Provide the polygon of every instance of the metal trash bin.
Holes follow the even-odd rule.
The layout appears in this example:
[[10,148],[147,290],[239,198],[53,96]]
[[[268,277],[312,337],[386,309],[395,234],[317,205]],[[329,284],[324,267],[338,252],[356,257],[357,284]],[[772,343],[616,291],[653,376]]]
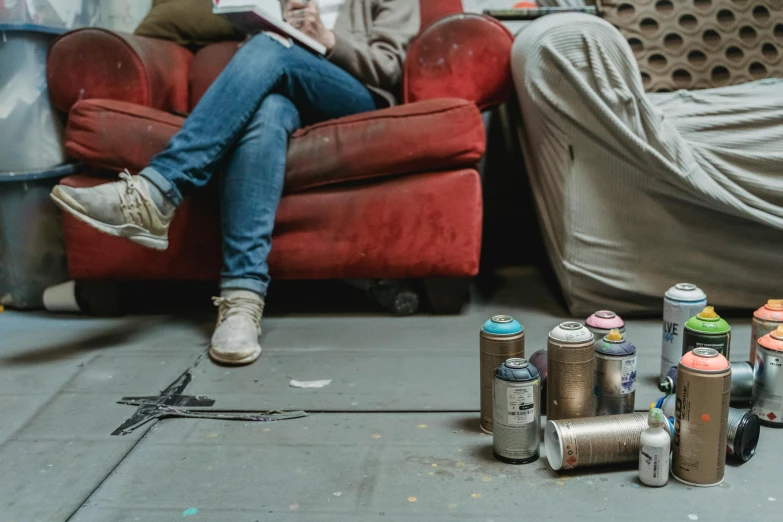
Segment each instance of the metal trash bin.
[[64,30],[27,24],[0,24],[0,173],[14,171],[28,171],[50,169],[67,162],[62,141],[64,117],[53,109],[50,103],[46,79],[46,60],[49,44]]
[[62,230],[61,214],[49,198],[49,193],[62,177],[74,174],[81,169],[76,165],[64,165],[50,170],[22,173],[0,173],[0,305],[21,309],[39,308],[43,306],[43,293],[46,288],[69,279]]

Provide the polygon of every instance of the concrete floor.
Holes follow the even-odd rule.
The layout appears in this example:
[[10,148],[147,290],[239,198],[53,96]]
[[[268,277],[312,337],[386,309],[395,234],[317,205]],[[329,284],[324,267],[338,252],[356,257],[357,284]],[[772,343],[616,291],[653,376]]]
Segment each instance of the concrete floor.
[[[0,321],[0,521],[156,521],[177,520],[242,521],[311,520],[315,521],[555,519],[620,520],[782,520],[783,489],[779,480],[783,457],[776,445],[783,444],[783,430],[763,429],[757,455],[743,466],[729,466],[721,487],[698,489],[672,481],[663,489],[640,487],[633,469],[604,469],[558,474],[550,470],[545,457],[524,467],[500,464],[491,455],[491,437],[478,433],[478,328],[493,313],[511,313],[526,326],[528,355],[545,345],[547,332],[568,314],[534,270],[506,271],[489,285],[482,284],[463,315],[452,317],[417,316],[397,319],[375,311],[354,294],[335,308],[322,295],[305,296],[318,305],[270,307],[263,338],[264,354],[258,363],[244,368],[219,367],[202,357],[214,319],[210,309],[173,316],[143,315],[110,320],[5,312]],[[219,410],[303,409],[309,417],[274,422],[174,419],[152,422],[126,436],[109,435],[137,408],[116,403],[122,396],[157,395],[189,368],[193,377],[184,394],[212,396]],[[660,347],[660,320],[629,320],[628,333],[640,351],[637,408],[642,409],[659,395],[654,386]],[[734,330],[733,359],[742,360],[748,349],[749,319],[731,319]],[[289,380],[333,379],[332,384],[318,390],[289,388]]]

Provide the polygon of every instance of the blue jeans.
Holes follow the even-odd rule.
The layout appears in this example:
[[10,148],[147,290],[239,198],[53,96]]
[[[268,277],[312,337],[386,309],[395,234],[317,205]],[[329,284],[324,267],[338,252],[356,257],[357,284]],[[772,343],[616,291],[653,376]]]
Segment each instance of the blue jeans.
[[274,220],[283,189],[288,138],[300,126],[376,109],[375,101],[366,87],[348,73],[326,60],[294,45],[290,49],[263,33],[245,43],[206,93],[164,151],[154,157],[140,174],[159,188],[177,207],[191,190],[206,185],[216,171],[218,178],[223,237],[223,266],[220,288],[250,290],[265,296],[270,279],[266,260],[271,249]]

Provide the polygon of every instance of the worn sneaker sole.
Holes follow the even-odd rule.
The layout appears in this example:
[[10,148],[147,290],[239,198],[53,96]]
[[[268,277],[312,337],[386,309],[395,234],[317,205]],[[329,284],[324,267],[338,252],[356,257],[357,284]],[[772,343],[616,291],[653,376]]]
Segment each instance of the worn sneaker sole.
[[162,251],[168,249],[168,238],[164,236],[155,235],[139,226],[131,224],[121,225],[110,225],[99,221],[91,217],[72,206],[68,200],[67,195],[53,191],[50,195],[51,199],[59,208],[68,213],[77,219],[106,234],[111,236],[124,238],[147,248]]
[[221,364],[228,365],[232,365],[237,366],[250,364],[256,361],[260,356],[262,352],[261,346],[250,355],[242,359],[229,359],[225,358],[214,352],[212,347],[210,346],[209,355],[212,360]]

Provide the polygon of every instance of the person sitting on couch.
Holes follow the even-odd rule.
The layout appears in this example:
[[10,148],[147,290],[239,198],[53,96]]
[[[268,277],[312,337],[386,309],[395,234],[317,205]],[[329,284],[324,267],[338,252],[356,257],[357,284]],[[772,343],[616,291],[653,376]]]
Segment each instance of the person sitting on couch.
[[[50,196],[60,208],[98,230],[161,251],[168,247],[168,230],[176,209],[193,189],[203,187],[217,172],[223,232],[223,267],[221,275],[218,317],[209,352],[214,361],[229,364],[248,364],[260,357],[260,324],[269,281],[267,258],[270,251],[274,220],[283,189],[288,137],[301,126],[372,110],[394,103],[394,94],[399,90],[403,65],[409,42],[419,31],[419,0],[286,0],[283,15],[289,23],[328,48],[324,58],[275,35],[259,34],[244,43],[163,151],[136,176],[121,172],[119,181],[95,187],[78,189],[57,185]],[[328,12],[340,7],[338,16],[320,16],[319,5]]]

